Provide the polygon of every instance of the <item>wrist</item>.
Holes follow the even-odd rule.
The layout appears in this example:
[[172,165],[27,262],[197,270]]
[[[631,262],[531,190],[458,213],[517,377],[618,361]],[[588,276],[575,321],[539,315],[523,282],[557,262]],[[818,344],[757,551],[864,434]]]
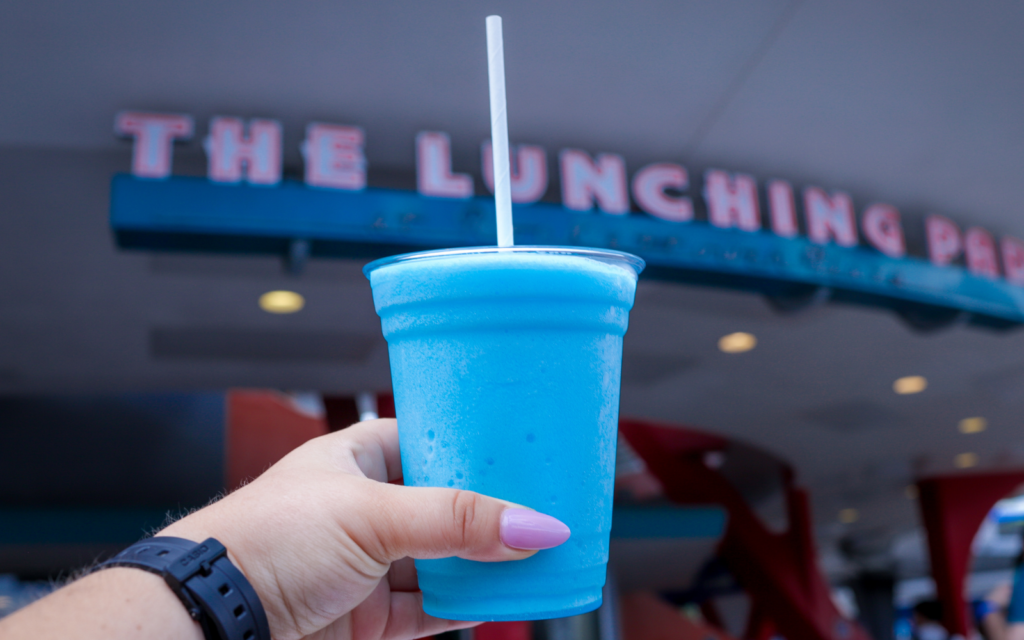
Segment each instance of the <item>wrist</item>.
[[195,512],[173,523],[155,534],[155,536],[169,536],[181,538],[198,543],[210,538],[218,540],[227,550],[227,557],[250,584],[261,602],[270,622],[271,629],[277,628],[275,613],[280,609],[276,604],[282,599],[273,580],[273,571],[260,570],[263,565],[262,555],[256,550],[259,543],[251,534],[253,529],[237,524],[245,521],[245,517],[231,512],[230,505],[222,501]]
[[154,534],[154,537],[165,536],[177,537],[197,543],[212,537],[220,541],[227,548],[229,557],[236,566],[249,578],[244,566],[244,559],[239,556],[239,551],[245,547],[244,541],[240,535],[222,522],[224,518],[211,517],[206,511],[212,508],[208,507],[204,510],[195,512],[176,521]]
[[154,537],[165,536],[178,537],[198,544],[209,538],[214,538],[224,544],[229,559],[253,586],[262,600],[264,595],[247,566],[252,564],[252,554],[245,551],[247,546],[245,537],[228,525],[225,518],[216,517],[217,514],[208,513],[210,506],[203,510],[195,512],[175,522],[156,533]]
[[136,543],[92,568],[93,573],[118,568],[130,568],[150,573],[162,579],[191,619],[199,622],[206,640],[271,640],[266,614],[260,598],[251,583],[228,557],[226,547],[217,539],[210,537],[199,543],[175,536],[156,536]]

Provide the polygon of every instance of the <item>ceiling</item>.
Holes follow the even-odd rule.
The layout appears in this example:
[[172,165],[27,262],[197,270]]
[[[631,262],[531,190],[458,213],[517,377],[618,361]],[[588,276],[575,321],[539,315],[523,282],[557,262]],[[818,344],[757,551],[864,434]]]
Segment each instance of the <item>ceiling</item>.
[[[693,172],[714,166],[851,191],[858,209],[880,199],[912,217],[932,212],[1024,237],[1019,177],[1024,171],[1024,77],[1017,68],[1024,57],[1024,6],[1018,3],[888,2],[824,3],[793,1],[583,3],[470,1],[359,3],[293,2],[8,1],[0,26],[0,394],[266,386],[340,393],[389,388],[387,354],[358,261],[314,261],[302,276],[288,276],[275,258],[162,255],[122,252],[114,246],[106,221],[109,177],[129,167],[130,145],[112,136],[114,112],[125,108],[191,113],[202,136],[211,115],[266,116],[283,121],[288,167],[297,168],[303,128],[311,120],[360,125],[366,132],[370,177],[412,172],[414,135],[425,128],[451,133],[456,170],[476,172],[480,141],[489,134],[483,17],[498,12],[504,19],[511,139],[544,145],[550,156],[568,146],[623,154],[631,171],[653,161],[681,162]],[[780,317],[755,295],[644,281],[639,291],[626,345],[622,413],[687,423],[756,444],[793,463],[814,500],[820,540],[827,546],[844,538],[876,550],[917,521],[903,488],[917,475],[952,470],[956,453],[977,452],[982,469],[1023,464],[1024,332],[996,333],[960,327],[922,336],[883,311],[830,305]],[[291,288],[307,297],[307,308],[292,316],[265,315],[255,304],[261,292]],[[746,354],[722,354],[715,346],[719,336],[741,330],[756,334],[759,347]],[[175,152],[175,173],[203,174],[204,156],[196,140]],[[899,397],[890,390],[895,377],[926,375],[927,392]],[[990,429],[968,437],[956,431],[959,418],[985,416]],[[861,518],[850,525],[837,522],[839,509],[858,508]],[[326,355],[316,344],[342,344]],[[202,358],[210,344],[221,350]]]

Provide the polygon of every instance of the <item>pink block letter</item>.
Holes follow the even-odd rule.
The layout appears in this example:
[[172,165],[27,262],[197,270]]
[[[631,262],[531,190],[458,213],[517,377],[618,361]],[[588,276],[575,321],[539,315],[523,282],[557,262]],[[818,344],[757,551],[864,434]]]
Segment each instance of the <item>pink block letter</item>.
[[999,271],[995,243],[990,233],[983,229],[975,227],[967,230],[964,237],[964,252],[968,270],[973,274],[991,278],[999,278]]
[[236,183],[244,180],[252,184],[265,185],[275,185],[281,180],[281,125],[275,120],[255,119],[249,122],[249,136],[245,135],[243,120],[232,117],[216,117],[211,120],[210,131],[205,145],[208,156],[208,176],[211,181],[226,183]]
[[831,239],[840,246],[851,247],[857,245],[857,232],[852,202],[849,196],[842,192],[834,192],[831,197],[820,188],[810,187],[804,190],[805,213],[807,222],[808,235],[811,241],[820,244],[827,244]]
[[903,230],[899,213],[896,208],[886,204],[874,204],[867,209],[863,215],[862,224],[864,235],[871,245],[886,255],[896,258],[902,257],[906,252]]
[[626,172],[624,159],[619,155],[603,153],[598,156],[596,164],[585,151],[566,149],[560,153],[562,195],[564,207],[579,211],[588,211],[593,207],[595,200],[599,209],[606,213],[618,215],[628,214],[629,209],[629,200],[626,185]]
[[301,147],[305,162],[305,183],[310,186],[349,190],[363,190],[366,185],[366,161],[363,151],[364,133],[359,127],[314,123],[307,125],[307,136]]
[[1007,280],[1013,284],[1024,285],[1024,242],[1012,237],[1004,237],[1001,241],[1001,249],[1003,265],[1003,269]]
[[963,245],[960,231],[956,224],[943,216],[931,215],[926,220],[926,235],[929,257],[932,263],[938,266],[944,266],[949,264],[960,255]]
[[704,193],[707,202],[709,223],[720,228],[737,227],[745,231],[758,231],[761,227],[756,182],[751,176],[740,174],[731,177],[728,173],[718,170],[710,170],[705,173]]
[[453,174],[451,168],[450,137],[444,132],[421,132],[416,137],[417,153],[417,181],[419,193],[426,196],[465,199],[473,196],[473,182],[471,177],[465,174]]
[[[510,182],[511,198],[514,203],[527,204],[539,201],[546,191],[548,184],[548,177],[545,151],[542,147],[530,145],[517,145],[510,150]],[[488,190],[494,192],[493,165],[493,156],[491,143],[488,139],[481,144],[483,178]]]
[[773,180],[768,185],[768,191],[769,211],[772,229],[775,234],[784,237],[793,237],[798,234],[798,230],[793,191],[790,183],[780,180]]
[[166,114],[131,112],[119,112],[115,119],[115,131],[117,135],[134,137],[132,169],[132,174],[138,177],[159,179],[170,176],[172,161],[172,140],[177,139],[186,139],[191,137],[193,132],[193,121],[190,116],[181,114]]
[[685,168],[676,164],[660,163],[650,165],[642,169],[635,174],[632,184],[633,197],[642,210],[651,215],[666,220],[676,222],[686,222],[692,220],[694,214],[692,202],[689,197],[673,197],[666,194],[665,190],[669,188],[682,191],[688,189],[688,174]]

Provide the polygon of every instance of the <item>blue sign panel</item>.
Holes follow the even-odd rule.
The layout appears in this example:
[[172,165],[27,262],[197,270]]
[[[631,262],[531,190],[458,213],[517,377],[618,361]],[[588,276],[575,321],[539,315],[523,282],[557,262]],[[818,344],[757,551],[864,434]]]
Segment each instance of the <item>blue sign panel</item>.
[[[959,267],[938,267],[919,257],[890,258],[871,248],[815,244],[802,237],[784,238],[766,231],[749,232],[715,227],[702,222],[673,223],[646,216],[573,211],[555,204],[540,203],[514,207],[516,244],[605,247],[634,253],[648,261],[645,277],[760,291],[780,310],[789,310],[827,300],[892,308],[916,328],[928,329],[963,321],[1001,328],[1024,322],[1024,287],[972,274]],[[376,257],[431,248],[494,245],[496,233],[493,199],[483,198],[460,200],[424,197],[414,192],[379,189],[352,191],[317,189],[288,180],[274,187],[217,184],[202,178],[178,177],[152,181],[119,174],[112,179],[111,224],[120,247],[135,249],[259,253],[298,257]]]

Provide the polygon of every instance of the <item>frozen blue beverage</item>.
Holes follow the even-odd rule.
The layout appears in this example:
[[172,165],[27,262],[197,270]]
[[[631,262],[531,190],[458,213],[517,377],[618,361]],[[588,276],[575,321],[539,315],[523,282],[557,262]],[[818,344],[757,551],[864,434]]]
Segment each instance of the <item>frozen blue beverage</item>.
[[518,562],[486,563],[455,558],[415,561],[427,614],[453,620],[526,620],[570,616],[598,608],[605,580],[612,507],[622,348],[642,259],[620,252],[578,248],[517,246],[443,250],[397,256],[373,262],[365,268],[388,345],[405,485],[463,488],[516,503],[558,518],[573,532],[567,543]]

